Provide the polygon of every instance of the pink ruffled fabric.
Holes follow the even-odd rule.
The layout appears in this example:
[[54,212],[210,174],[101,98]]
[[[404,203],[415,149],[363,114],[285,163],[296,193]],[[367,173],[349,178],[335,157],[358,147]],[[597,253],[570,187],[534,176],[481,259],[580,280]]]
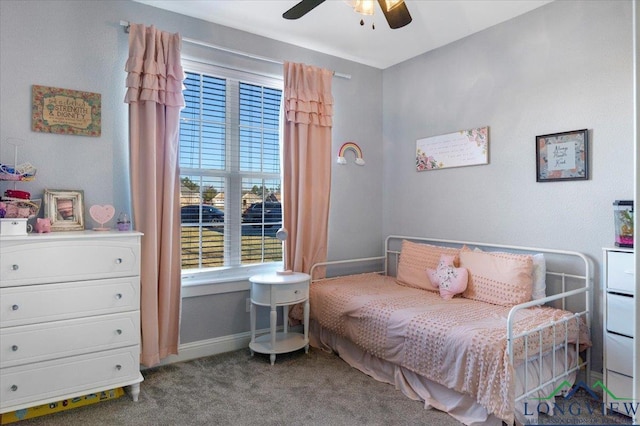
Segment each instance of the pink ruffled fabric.
[[285,119],[290,122],[328,127],[332,127],[333,103],[333,97],[331,91],[331,82],[333,75],[332,71],[298,63],[284,62],[284,97]]
[[132,103],[142,101],[152,101],[163,105],[183,107],[185,104],[183,94],[183,86],[184,74],[180,59],[181,43],[181,36],[177,33],[173,34],[158,30],[154,26],[146,27],[141,24],[131,24],[129,36],[129,57],[125,66],[125,71],[127,71],[125,103]]

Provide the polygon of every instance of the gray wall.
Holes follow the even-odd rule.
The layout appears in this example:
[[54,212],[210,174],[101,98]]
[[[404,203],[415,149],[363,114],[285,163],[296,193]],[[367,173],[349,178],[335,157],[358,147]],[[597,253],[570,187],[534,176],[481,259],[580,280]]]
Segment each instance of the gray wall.
[[[385,70],[383,80],[384,234],[425,235],[442,238],[564,249],[584,252],[595,261],[595,313],[593,321],[594,371],[601,370],[602,338],[600,271],[603,247],[614,245],[612,203],[615,199],[633,199],[633,90],[631,1],[557,1],[517,18]],[[589,128],[590,144],[590,179],[586,181],[536,183],[535,135]],[[489,125],[489,165],[415,172],[415,145],[416,139]]]
[[[381,253],[382,217],[380,189],[382,185],[382,156],[380,151],[382,130],[382,74],[381,70],[129,1],[25,1],[1,0],[0,8],[0,162],[13,164],[13,149],[9,144],[11,137],[20,140],[19,162],[28,161],[39,169],[35,182],[21,184],[20,188],[31,192],[33,198],[41,196],[44,189],[84,189],[86,205],[112,203],[118,211],[130,209],[128,172],[128,129],[127,106],[123,103],[125,74],[123,70],[128,54],[128,37],[119,24],[120,20],[153,25],[169,32],[180,32],[182,36],[274,59],[308,63],[352,75],[350,80],[334,78],[335,114],[333,132],[333,151],[336,155],[339,148],[345,141],[355,141],[362,147],[367,167],[333,165],[333,172],[329,234],[329,256],[333,259],[344,258],[356,253],[365,257]],[[102,93],[102,137],[96,138],[38,133],[30,131],[30,97],[33,84]],[[186,343],[249,331],[248,315],[245,311],[246,292],[188,298],[183,300],[181,342]],[[183,44],[183,50],[186,55],[234,67],[242,67],[269,74],[282,75],[280,66]],[[0,191],[4,192],[6,184],[0,183]]]
[[[120,19],[147,24],[191,38],[281,60],[309,63],[353,75],[352,80],[334,79],[335,115],[333,134],[333,153],[346,141],[356,141],[364,151],[366,167],[334,164],[329,235],[329,258],[380,255],[384,236],[393,233],[578,250],[587,253],[596,263],[596,297],[594,369],[601,369],[601,329],[599,272],[602,247],[613,245],[612,201],[633,198],[633,123],[631,2],[625,1],[557,1],[520,17],[383,71],[213,24],[128,1],[27,1],[1,0],[0,9],[0,161],[12,163],[13,151],[8,144],[10,137],[23,140],[19,158],[38,167],[38,179],[21,187],[39,197],[44,188],[84,189],[87,204],[113,203],[119,211],[131,209],[128,195],[127,108],[124,102],[124,66],[128,50],[127,38],[119,24]],[[102,93],[102,137],[94,138],[36,133],[30,131],[30,92],[35,84]],[[586,182],[535,183],[535,135],[590,128],[591,179]],[[484,125],[490,126],[490,165],[415,173],[415,143],[416,139]],[[184,299],[181,337],[183,344],[248,331],[248,316],[244,312],[246,292]],[[234,66],[255,67],[262,72],[278,74],[278,67],[184,45],[185,53]]]

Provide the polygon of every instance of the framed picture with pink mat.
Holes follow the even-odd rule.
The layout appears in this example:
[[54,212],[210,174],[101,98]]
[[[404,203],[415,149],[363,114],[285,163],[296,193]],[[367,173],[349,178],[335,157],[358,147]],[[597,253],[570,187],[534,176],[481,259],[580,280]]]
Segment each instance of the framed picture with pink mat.
[[51,231],[73,231],[84,230],[84,194],[82,190],[53,190],[45,189],[44,193],[45,217],[51,219]]

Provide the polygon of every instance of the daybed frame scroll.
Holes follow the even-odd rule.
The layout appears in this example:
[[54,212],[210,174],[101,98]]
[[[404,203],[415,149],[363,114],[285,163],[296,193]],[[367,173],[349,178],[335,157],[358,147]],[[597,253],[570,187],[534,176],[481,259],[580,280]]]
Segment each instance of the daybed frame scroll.
[[[524,360],[542,357],[543,345],[537,345],[539,352],[529,353],[528,344],[530,338],[543,328],[553,327],[554,337],[559,327],[561,335],[564,328],[564,341],[554,342],[555,348],[567,347],[570,343],[568,341],[568,325],[570,321],[584,320],[590,333],[591,315],[593,299],[592,276],[592,261],[580,252],[518,246],[406,236],[392,235],[385,239],[384,256],[324,262],[313,265],[310,272],[313,281],[317,281],[314,275],[317,267],[328,267],[340,269],[346,265],[361,263],[384,262],[384,268],[380,270],[370,270],[360,272],[378,272],[382,274],[395,276],[399,262],[401,242],[405,240],[443,246],[478,248],[489,251],[504,251],[527,254],[540,253],[558,257],[560,264],[552,266],[562,270],[551,270],[548,263],[546,275],[560,281],[559,293],[550,295],[544,298],[520,304],[512,307],[508,315],[506,332],[507,346],[510,362],[514,363],[513,343],[518,339],[524,339]],[[566,310],[568,298],[583,298],[580,309],[572,309],[573,315],[524,333],[516,334],[513,327],[517,312],[536,305],[560,303],[559,308]],[[518,402],[573,373],[584,369],[585,381],[590,384],[590,370],[591,356],[590,347],[584,349],[585,355],[584,359],[579,358],[573,363],[568,362],[568,352],[564,351],[565,360],[563,368],[552,377],[545,381],[539,376],[538,383],[529,384],[527,370],[524,376],[524,393],[516,396],[515,401]],[[578,283],[576,288],[568,290],[566,285],[568,280]],[[568,271],[566,263],[572,263],[574,270]],[[552,368],[556,372],[555,359]],[[576,342],[575,346],[580,348],[580,342]],[[529,368],[526,362],[525,369]]]

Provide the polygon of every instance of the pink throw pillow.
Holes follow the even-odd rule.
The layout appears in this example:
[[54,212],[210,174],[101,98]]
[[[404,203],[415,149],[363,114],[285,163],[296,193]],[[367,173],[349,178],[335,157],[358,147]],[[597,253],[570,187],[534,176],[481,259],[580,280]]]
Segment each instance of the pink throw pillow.
[[456,268],[454,265],[455,256],[447,255],[442,254],[437,269],[435,270],[427,268],[427,274],[431,282],[432,283],[438,286],[441,297],[446,300],[451,299],[454,295],[459,294],[465,291],[467,287],[468,277],[468,271],[464,268]]
[[503,306],[511,306],[531,300],[533,279],[533,261],[532,256],[528,255],[499,252],[465,251],[461,251],[460,258],[460,266],[466,268],[469,274],[469,284],[462,297]]
[[424,273],[427,268],[436,269],[441,255],[444,254],[454,256],[455,265],[459,262],[459,255],[460,249],[449,247],[438,246],[422,243],[417,243],[406,240],[403,240],[396,279],[397,283],[401,285],[432,291],[438,291],[437,285],[429,280],[428,275]]

